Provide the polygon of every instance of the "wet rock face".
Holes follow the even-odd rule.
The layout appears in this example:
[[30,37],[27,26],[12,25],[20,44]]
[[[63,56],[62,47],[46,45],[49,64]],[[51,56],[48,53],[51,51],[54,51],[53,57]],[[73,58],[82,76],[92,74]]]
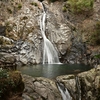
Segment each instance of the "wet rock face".
[[43,78],[34,78],[30,76],[24,75],[23,74],[23,78],[25,85],[25,87],[23,95],[22,94],[23,100],[33,100],[31,99],[36,100],[62,100],[62,99],[58,90],[56,86],[55,82],[49,79]]

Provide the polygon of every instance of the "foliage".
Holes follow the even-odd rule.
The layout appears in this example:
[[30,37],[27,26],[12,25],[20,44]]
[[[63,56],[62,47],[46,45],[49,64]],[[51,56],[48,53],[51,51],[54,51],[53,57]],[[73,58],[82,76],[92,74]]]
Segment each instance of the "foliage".
[[99,58],[100,60],[100,54],[98,54],[94,56],[96,57],[94,58]]
[[68,0],[67,3],[69,6],[70,4],[70,10],[74,13],[80,13],[92,10],[93,8],[94,0]]
[[100,45],[100,21],[96,23],[94,32],[92,33],[91,38],[91,43],[95,45]]
[[36,6],[37,6],[37,3],[33,2],[32,2],[29,4]]
[[67,9],[64,5],[62,8],[63,13],[64,12],[68,11],[67,10]]
[[[20,85],[21,83],[20,73],[16,72],[17,71],[11,72],[10,72],[6,69],[4,69],[0,68],[0,100],[1,100],[1,98],[5,97],[11,93],[11,91],[14,93],[18,92],[16,91],[20,91],[24,88],[21,89],[21,87],[19,87],[19,83]],[[18,86],[20,89],[21,90],[18,90]]]
[[21,9],[22,7],[23,6],[19,3],[18,5],[18,9]]
[[14,84],[12,80],[10,80],[9,76],[8,71],[1,68],[0,69],[0,97],[2,97],[3,93],[6,92],[8,85],[13,85]]
[[8,13],[11,14],[12,14],[12,10],[9,8],[7,8]]

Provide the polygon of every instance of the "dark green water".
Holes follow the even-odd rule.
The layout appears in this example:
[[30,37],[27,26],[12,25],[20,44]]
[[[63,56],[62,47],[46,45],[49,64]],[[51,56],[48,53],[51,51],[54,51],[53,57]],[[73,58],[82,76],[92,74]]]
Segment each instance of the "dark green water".
[[25,74],[35,77],[41,77],[54,78],[60,75],[61,75],[76,74],[80,72],[86,71],[92,68],[89,66],[84,65],[80,64],[82,65],[74,64],[70,65],[72,64],[45,64],[43,65],[36,65],[28,66],[18,67],[18,70],[22,72],[24,74]]

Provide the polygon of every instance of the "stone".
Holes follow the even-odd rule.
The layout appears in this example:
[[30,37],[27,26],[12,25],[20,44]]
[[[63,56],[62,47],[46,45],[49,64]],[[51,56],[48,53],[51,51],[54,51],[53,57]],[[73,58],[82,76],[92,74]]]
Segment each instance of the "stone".
[[15,70],[16,68],[16,57],[14,55],[6,53],[0,53],[0,67],[4,68],[11,69]]
[[55,99],[60,100],[62,100],[61,96],[58,90],[54,81],[46,78],[40,77],[35,78],[37,77],[26,76],[28,75],[23,75],[23,80],[25,84],[25,87],[23,95],[23,100],[26,99],[24,100],[28,99],[26,100],[31,100],[31,98],[35,99],[36,100],[45,100],[43,99],[48,100],[57,100]]

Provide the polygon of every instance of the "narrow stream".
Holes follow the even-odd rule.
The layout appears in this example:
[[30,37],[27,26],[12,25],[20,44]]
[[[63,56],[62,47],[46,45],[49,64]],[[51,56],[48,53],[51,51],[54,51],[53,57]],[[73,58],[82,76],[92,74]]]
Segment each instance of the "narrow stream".
[[67,87],[66,89],[65,87],[62,83],[58,82],[57,81],[57,85],[60,92],[62,96],[63,100],[72,100],[72,98],[68,90],[67,91]]

